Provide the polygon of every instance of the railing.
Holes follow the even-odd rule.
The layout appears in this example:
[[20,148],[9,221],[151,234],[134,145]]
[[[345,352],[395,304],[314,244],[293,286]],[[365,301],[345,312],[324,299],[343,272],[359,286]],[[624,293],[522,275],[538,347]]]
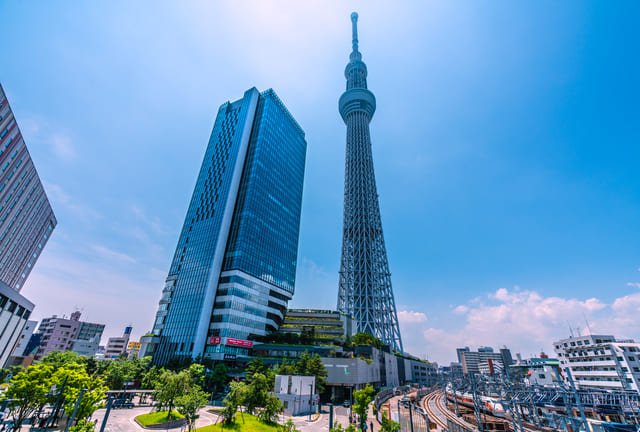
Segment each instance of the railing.
[[376,419],[380,424],[382,420],[380,409],[382,405],[394,395],[394,388],[388,388],[380,391],[376,396],[374,400],[375,407],[376,411]]

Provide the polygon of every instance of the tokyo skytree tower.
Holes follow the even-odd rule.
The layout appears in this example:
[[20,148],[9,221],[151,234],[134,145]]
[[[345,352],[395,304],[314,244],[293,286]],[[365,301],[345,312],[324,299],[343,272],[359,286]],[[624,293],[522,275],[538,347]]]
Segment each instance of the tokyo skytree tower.
[[346,90],[339,99],[339,111],[347,127],[346,148],[343,235],[341,265],[339,277],[338,310],[352,316],[357,324],[358,331],[368,333],[376,337],[396,351],[403,351],[383,234],[373,163],[369,125],[376,108],[376,101],[372,92],[367,89],[367,68],[358,49],[357,23],[358,15],[354,11],[351,15],[352,27],[352,51],[345,72],[347,83]]

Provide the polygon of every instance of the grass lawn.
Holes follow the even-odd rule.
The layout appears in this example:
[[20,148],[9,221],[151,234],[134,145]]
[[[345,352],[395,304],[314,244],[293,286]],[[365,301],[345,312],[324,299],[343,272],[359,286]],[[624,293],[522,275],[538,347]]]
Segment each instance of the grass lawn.
[[[218,432],[223,431],[246,432],[278,432],[280,429],[275,425],[268,425],[260,422],[258,418],[252,415],[236,413],[236,422],[231,425],[226,425],[222,428],[222,424],[210,425],[196,429],[195,432]],[[242,421],[244,415],[244,425]]]
[[141,424],[145,426],[150,426],[177,420],[183,418],[184,416],[174,410],[172,412],[172,416],[170,420],[168,417],[168,411],[155,411],[150,413],[139,415],[134,418]]

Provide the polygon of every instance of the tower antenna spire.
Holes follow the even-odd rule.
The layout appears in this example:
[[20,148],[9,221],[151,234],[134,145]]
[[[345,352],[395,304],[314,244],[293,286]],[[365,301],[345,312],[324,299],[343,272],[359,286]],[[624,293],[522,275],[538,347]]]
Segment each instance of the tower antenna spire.
[[357,24],[358,16],[357,12],[352,12],[351,16],[352,26],[352,46],[353,52],[358,52],[358,41]]

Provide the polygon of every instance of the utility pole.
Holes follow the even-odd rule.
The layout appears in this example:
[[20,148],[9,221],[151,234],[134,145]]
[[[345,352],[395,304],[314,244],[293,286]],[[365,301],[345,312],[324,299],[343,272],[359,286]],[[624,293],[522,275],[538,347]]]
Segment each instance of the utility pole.
[[565,369],[571,388],[573,394],[580,413],[581,419],[586,430],[588,430],[588,426],[585,413],[584,408],[581,402],[579,393],[577,392],[570,368],[566,367]]
[[476,389],[475,375],[470,375],[470,380],[472,393],[472,397],[474,406],[474,412],[479,432],[484,432],[484,425],[482,419],[482,415],[479,400],[479,396]]

